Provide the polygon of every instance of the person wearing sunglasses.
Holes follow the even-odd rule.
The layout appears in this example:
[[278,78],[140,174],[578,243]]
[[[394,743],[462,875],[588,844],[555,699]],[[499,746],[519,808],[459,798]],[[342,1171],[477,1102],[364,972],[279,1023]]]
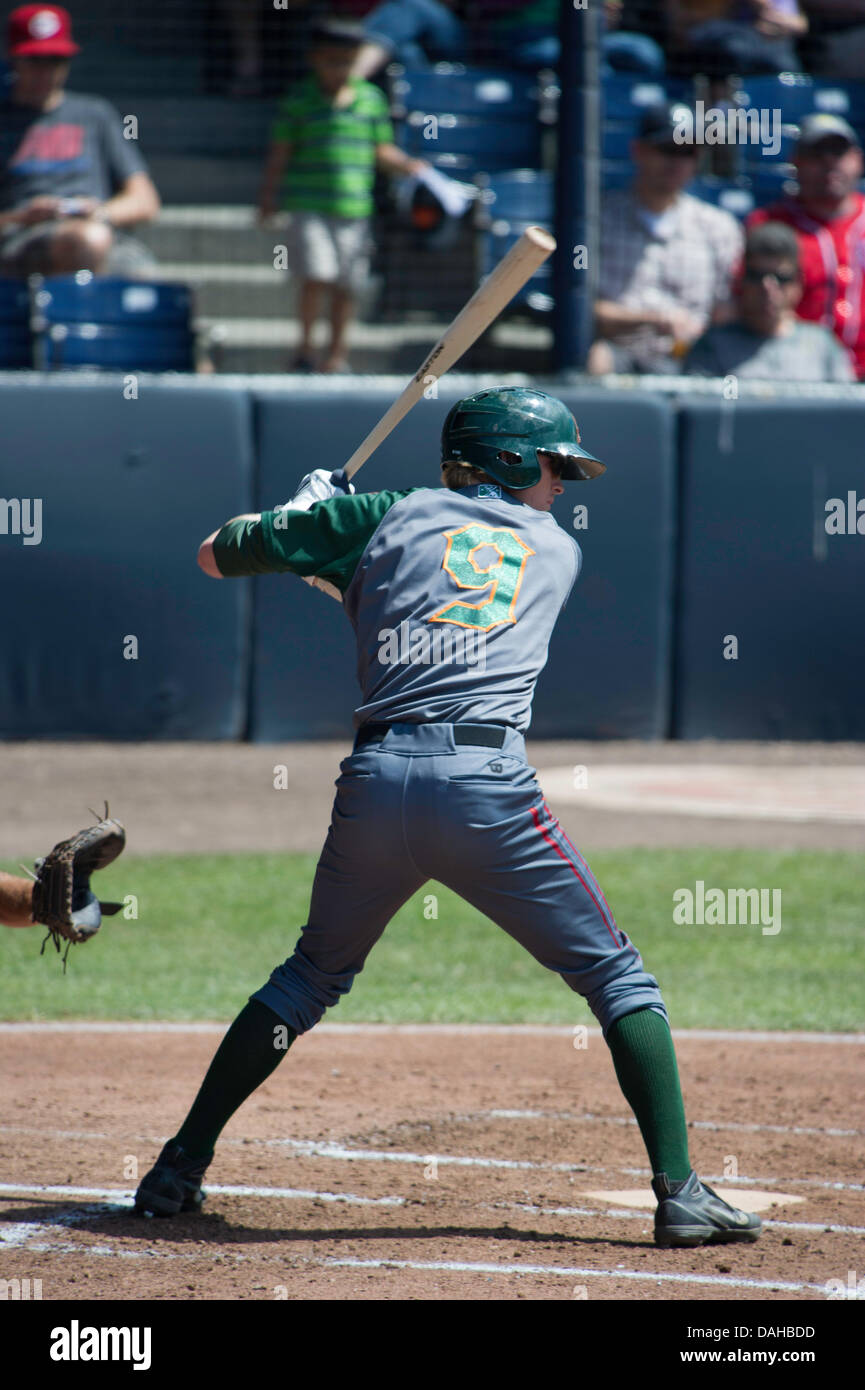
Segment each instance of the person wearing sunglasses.
[[7,49],[14,79],[0,90],[0,276],[23,278],[35,273],[60,274],[81,270],[131,276],[150,273],[156,263],[150,252],[124,230],[157,217],[160,199],[138,149],[137,133],[124,125],[118,112],[103,99],[66,91],[71,58],[81,50],[73,40],[69,13],[61,6],[32,4],[18,7],[7,18]]
[[803,293],[796,233],[782,222],[767,222],[752,228],[747,234],[743,267],[736,289],[738,317],[730,323],[715,325],[697,342],[684,362],[684,373],[703,376],[786,381],[852,382],[856,378],[850,355],[829,330],[817,324],[804,322],[796,316],[796,307]]
[[748,227],[771,221],[785,222],[797,236],[802,274],[802,295],[796,310],[798,317],[830,329],[853,357],[858,379],[865,380],[865,197],[860,186],[863,175],[863,156],[860,136],[847,120],[833,112],[817,112],[806,115],[801,121],[795,156],[798,189],[791,195],[753,212],[747,220]]
[[697,173],[702,146],[696,139],[695,112],[686,103],[670,102],[646,108],[630,150],[635,173],[630,187],[603,195],[598,297],[594,305],[595,338],[586,363],[589,373],[679,373],[684,353],[716,317],[727,311],[732,275],[742,256],[743,229],[730,213],[690,195],[686,190]]

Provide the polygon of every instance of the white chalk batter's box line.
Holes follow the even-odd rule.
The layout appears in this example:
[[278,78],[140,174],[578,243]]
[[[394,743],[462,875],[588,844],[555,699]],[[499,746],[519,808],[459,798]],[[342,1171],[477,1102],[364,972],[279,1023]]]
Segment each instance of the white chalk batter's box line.
[[[301,1157],[340,1161],[386,1162],[425,1166],[434,1162],[439,1166],[472,1167],[518,1171],[558,1172],[581,1175],[615,1173],[651,1180],[650,1169],[621,1165],[594,1165],[429,1153],[424,1154],[407,1151],[353,1149],[340,1144],[313,1140],[252,1138],[246,1139],[221,1138],[220,1146],[256,1146],[289,1149]],[[748,1177],[737,1174],[735,1181],[740,1184],[760,1187],[783,1186],[802,1186],[830,1191],[865,1192],[865,1185],[809,1178],[781,1177],[777,1175]],[[43,1137],[83,1137],[121,1144],[124,1139],[104,1133],[81,1134],[28,1127],[0,1125],[0,1133],[26,1133]],[[170,1136],[159,1137],[139,1135],[133,1141],[161,1147]],[[728,1181],[728,1175],[703,1174],[704,1182],[724,1184]]]
[[[498,1275],[612,1279],[646,1283],[720,1287],[827,1295],[826,1285],[717,1276],[640,1271],[618,1268],[614,1270],[563,1266],[523,1265],[451,1261],[408,1261],[389,1259],[300,1258],[302,1263],[334,1268],[407,1269],[423,1272],[459,1272]],[[93,1205],[54,1215],[36,1225],[0,1223],[0,1248],[25,1250],[29,1253],[69,1254],[79,1256],[163,1260],[197,1260],[201,1256],[196,1252],[131,1251],[104,1245],[91,1246],[58,1243],[47,1239],[53,1226],[74,1226],[95,1215],[128,1212],[129,1208],[115,1202],[108,1206]],[[71,1194],[93,1194],[100,1189],[19,1188],[24,1193],[65,1191]],[[222,1258],[235,1263],[248,1262],[262,1257],[232,1253]],[[647,1214],[628,1211],[615,1214],[631,1220],[647,1220]],[[285,1189],[260,1189],[263,1195],[290,1195]],[[213,1187],[212,1192],[246,1192],[250,1190]],[[119,1191],[104,1189],[106,1194],[116,1199]],[[613,1216],[612,1212],[587,1212],[591,1215]],[[483,1204],[486,1209],[494,1209],[491,1204]]]
[[[205,1181],[205,1191],[212,1195],[243,1196],[264,1199],[295,1200],[380,1208],[403,1208],[411,1199],[399,1196],[367,1197],[353,1194],[324,1192],[312,1189],[210,1184]],[[55,1185],[0,1183],[0,1196],[66,1197],[70,1198],[91,1197],[109,1205],[94,1205],[84,1211],[84,1215],[120,1213],[130,1214],[135,1189],[124,1189]],[[646,1222],[651,1220],[652,1211],[603,1205],[603,1200],[597,1197],[598,1207],[550,1206],[506,1201],[471,1203],[471,1207],[494,1211],[517,1211],[548,1217],[585,1217]],[[764,1218],[764,1227],[839,1235],[865,1235],[865,1228],[826,1222],[801,1222]],[[56,1224],[75,1224],[83,1218],[77,1208],[70,1212],[57,1214],[50,1219]],[[9,1239],[0,1232],[0,1244]]]
[[[321,1034],[335,1036],[429,1035],[434,1036],[525,1036],[573,1039],[575,1025],[404,1023],[400,1024],[338,1023],[322,1022],[301,1037]],[[231,1022],[107,1021],[81,1021],[0,1022],[0,1033],[133,1033],[224,1035]],[[716,1041],[726,1042],[737,1041],[765,1044],[815,1043],[865,1045],[865,1033],[778,1032],[735,1030],[672,1029],[672,1037],[677,1040]],[[600,1028],[582,1025],[588,1036],[603,1040]]]
[[[560,1120],[575,1123],[589,1123],[637,1127],[637,1121],[633,1117],[603,1116],[592,1114],[541,1110],[492,1109],[464,1114],[449,1116],[449,1121],[471,1123],[479,1118]],[[865,1130],[764,1124],[727,1121],[707,1121],[689,1120],[686,1127],[716,1132],[769,1133],[824,1137],[857,1137],[865,1135]]]

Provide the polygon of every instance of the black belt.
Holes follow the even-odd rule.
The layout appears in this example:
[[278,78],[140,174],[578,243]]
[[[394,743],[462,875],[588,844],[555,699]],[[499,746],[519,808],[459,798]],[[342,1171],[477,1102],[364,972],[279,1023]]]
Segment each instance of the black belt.
[[[503,748],[507,731],[511,726],[488,724],[457,723],[452,725],[454,743],[466,745],[479,745],[497,748]],[[361,726],[356,735],[354,747],[358,748],[370,742],[381,742],[393,726],[388,724],[371,722]]]

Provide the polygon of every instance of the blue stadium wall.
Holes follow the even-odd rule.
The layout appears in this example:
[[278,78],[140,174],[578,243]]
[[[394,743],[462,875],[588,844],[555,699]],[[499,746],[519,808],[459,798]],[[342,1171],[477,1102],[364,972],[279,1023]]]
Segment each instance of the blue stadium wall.
[[[392,401],[394,387],[374,379],[327,389],[272,386],[247,378],[205,382],[142,377],[132,400],[122,378],[62,379],[0,375],[0,738],[231,739],[347,738],[357,694],[351,629],[333,601],[289,575],[220,583],[205,578],[195,564],[199,540],[231,515],[285,502],[302,474],[317,466],[339,466]],[[865,739],[865,535],[855,531],[856,497],[865,494],[861,456],[865,400],[720,401],[559,387],[580,422],[584,442],[609,465],[599,482],[568,487],[555,512],[584,549],[584,571],[556,629],[536,696],[532,733],[536,737]],[[466,385],[454,382],[419,403],[365,467],[357,482],[367,489],[437,483],[438,436],[445,414]],[[43,529],[39,545],[14,532],[15,501],[40,499]],[[826,532],[826,500],[835,497],[854,507],[852,533]],[[577,504],[586,506],[585,525],[572,529]]]

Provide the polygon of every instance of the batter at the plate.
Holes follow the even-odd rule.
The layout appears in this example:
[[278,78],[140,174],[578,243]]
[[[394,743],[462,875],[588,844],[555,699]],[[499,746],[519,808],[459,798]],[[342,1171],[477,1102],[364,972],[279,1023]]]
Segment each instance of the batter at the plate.
[[581,568],[580,548],[550,512],[566,481],[586,481],[604,472],[604,465],[582,448],[575,419],[561,401],[533,389],[499,388],[480,391],[453,406],[442,429],[442,487],[360,494],[347,491],[343,474],[313,473],[286,507],[229,522],[202,544],[198,563],[214,577],[287,572],[315,579],[339,596],[356,634],[361,694],[353,753],[342,763],[328,836],[315,874],[309,916],[291,955],[252,997],[226,1034],[186,1119],[137,1190],[136,1209],[162,1216],[197,1209],[202,1202],[201,1182],[221,1130],[242,1102],[272,1073],[297,1035],[310,1029],[350,988],[392,915],[431,878],[450,887],[494,921],[586,999],[603,1030],[623,1093],[634,1112],[648,1152],[656,1197],[655,1240],[663,1246],[758,1238],[760,1219],[732,1208],[698,1180],[691,1167],[675,1053],[660,988],[614,917],[595,878],[550,811],[524,752],[535,682],[546,661],[550,635]]

